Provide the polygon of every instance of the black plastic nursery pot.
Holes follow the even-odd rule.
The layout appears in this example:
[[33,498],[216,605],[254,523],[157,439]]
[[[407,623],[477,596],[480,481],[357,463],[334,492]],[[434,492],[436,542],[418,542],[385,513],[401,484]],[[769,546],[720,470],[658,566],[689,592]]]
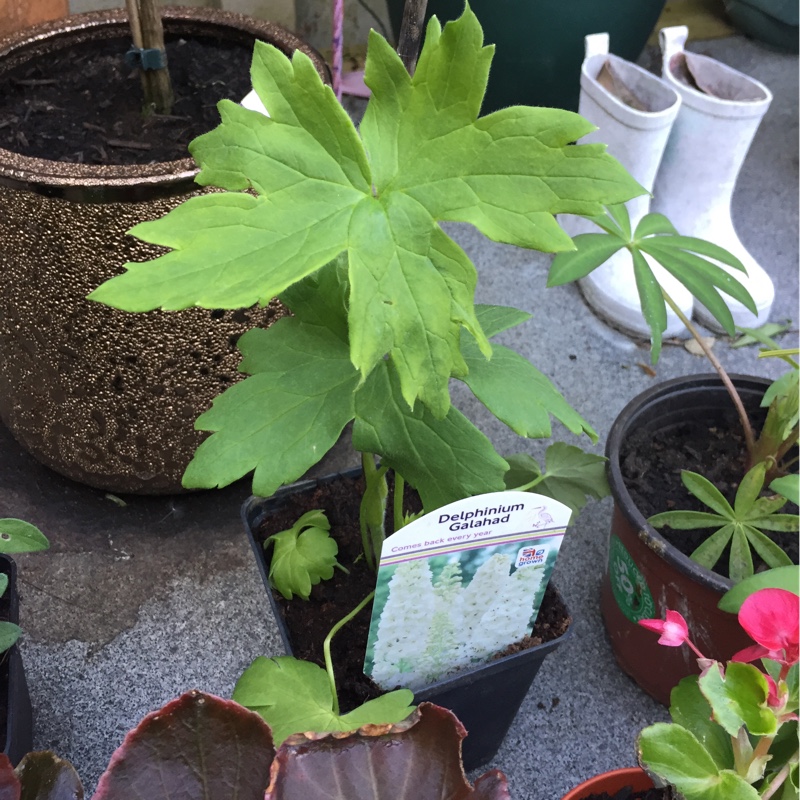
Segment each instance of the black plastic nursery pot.
[[[0,709],[5,701],[5,725],[0,727],[0,739],[3,743],[2,751],[15,766],[32,747],[32,709],[22,659],[16,644],[0,656]],[[5,608],[4,619],[15,624],[19,622],[19,601],[16,582],[16,564],[9,556],[0,553],[0,573],[7,575],[9,580],[7,589],[0,601],[0,608]]]
[[[688,420],[709,425],[720,425],[735,419],[732,402],[717,374],[684,377],[664,382],[637,396],[622,411],[611,428],[606,448],[608,478],[615,504],[610,533],[608,560],[601,587],[601,611],[617,662],[647,693],[668,706],[671,689],[684,677],[698,672],[696,657],[687,647],[666,647],[659,645],[654,634],[637,624],[641,618],[663,618],[667,609],[677,610],[685,617],[693,640],[706,657],[726,661],[737,651],[753,643],[739,626],[736,615],[721,611],[717,606],[723,594],[734,585],[731,580],[699,565],[681,552],[650,525],[635,504],[624,482],[620,460],[622,442],[639,430],[652,434],[680,426]],[[757,413],[764,392],[771,382],[767,379],[733,375],[732,379],[751,418]]]
[[[427,701],[449,709],[455,713],[467,730],[468,735],[461,745],[465,770],[471,770],[485,765],[494,757],[503,741],[545,657],[568,639],[572,632],[571,627],[556,639],[494,660],[484,665],[463,672],[415,692],[415,703]],[[261,525],[293,494],[312,491],[320,484],[336,480],[342,476],[333,475],[318,480],[304,481],[282,489],[270,498],[251,497],[242,506],[242,517],[287,654],[292,655],[294,650],[279,602],[275,599],[269,583],[270,553],[266,553],[256,534]],[[360,474],[360,469],[343,474],[349,477]]]

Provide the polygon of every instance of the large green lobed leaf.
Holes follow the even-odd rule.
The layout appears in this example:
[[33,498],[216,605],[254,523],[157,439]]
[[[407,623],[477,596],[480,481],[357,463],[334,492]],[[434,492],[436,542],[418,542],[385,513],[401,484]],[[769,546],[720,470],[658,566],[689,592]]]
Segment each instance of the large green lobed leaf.
[[441,231],[438,220],[469,221],[493,240],[548,251],[571,250],[572,243],[555,222],[554,213],[600,214],[603,205],[624,202],[643,190],[600,145],[570,145],[592,129],[590,124],[574,113],[555,109],[514,107],[478,119],[493,50],[483,46],[483,32],[470,8],[443,29],[432,19],[413,79],[384,38],[371,33],[365,78],[373,93],[359,133],[304,53],[296,52],[290,60],[273,46],[257,45],[251,79],[271,118],[222,100],[220,127],[194,141],[189,148],[201,167],[198,183],[228,190],[191,199],[160,220],[139,224],[131,233],[145,241],[172,249],[156,260],[126,264],[126,272],[98,287],[89,298],[126,310],[239,307],[268,302],[345,251],[347,255],[349,356],[363,381],[389,353],[399,378],[402,397],[410,409],[420,399],[440,421],[449,409],[448,378],[467,372],[458,345],[460,327],[468,329],[486,355],[489,348],[473,312],[475,271],[467,256]]

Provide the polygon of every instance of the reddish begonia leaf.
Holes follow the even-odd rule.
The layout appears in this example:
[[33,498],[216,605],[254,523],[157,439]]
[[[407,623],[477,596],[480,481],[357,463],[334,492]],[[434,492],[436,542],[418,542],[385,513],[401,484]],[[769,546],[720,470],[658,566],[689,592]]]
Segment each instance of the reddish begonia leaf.
[[262,800],[269,778],[270,766],[275,754],[270,729],[259,716],[236,703],[194,690],[185,694],[144,718],[138,726],[127,734],[100,780],[93,800],[243,800]]
[[0,800],[19,800],[21,788],[12,764],[5,754],[0,753]]
[[22,759],[16,771],[22,786],[20,800],[83,800],[84,792],[80,779],[72,765],[50,751],[29,753]]
[[367,725],[352,733],[302,734],[290,736],[278,750],[272,770],[271,782],[263,800],[371,800],[378,797],[391,797],[395,800],[438,800],[445,797],[451,800],[508,800],[510,796],[505,776],[497,771],[486,773],[472,787],[466,780],[460,758],[461,741],[467,733],[452,712],[429,703],[423,703],[402,723],[382,725]]

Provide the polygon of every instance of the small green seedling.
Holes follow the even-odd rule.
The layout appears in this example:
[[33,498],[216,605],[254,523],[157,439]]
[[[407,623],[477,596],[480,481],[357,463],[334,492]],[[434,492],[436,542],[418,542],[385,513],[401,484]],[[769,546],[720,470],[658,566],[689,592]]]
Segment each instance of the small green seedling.
[[677,530],[716,529],[691,555],[692,560],[711,570],[721,557],[726,547],[730,542],[729,576],[736,583],[754,574],[751,547],[770,568],[789,566],[793,562],[774,541],[762,531],[798,532],[798,515],[776,513],[788,502],[784,496],[761,497],[767,466],[762,462],[748,471],[738,488],[733,507],[710,481],[698,474],[690,471],[683,471],[681,475],[683,483],[690,493],[710,508],[710,512],[676,510],[657,514],[649,518],[650,524],[657,528],[667,525]]
[[310,594],[312,586],[332,577],[334,567],[344,568],[337,562],[338,544],[329,536],[330,524],[323,510],[314,510],[303,514],[291,528],[270,536],[264,543],[265,549],[273,542],[274,548],[269,577],[271,584],[289,601],[295,594],[307,600]]
[[[18,519],[8,518],[0,520],[0,553],[13,554],[46,550],[49,546],[48,540],[34,525]],[[21,630],[18,625],[7,621],[0,621],[0,653],[5,652],[16,642],[21,634]],[[4,595],[8,587],[9,579],[6,574],[0,574],[0,598]]]

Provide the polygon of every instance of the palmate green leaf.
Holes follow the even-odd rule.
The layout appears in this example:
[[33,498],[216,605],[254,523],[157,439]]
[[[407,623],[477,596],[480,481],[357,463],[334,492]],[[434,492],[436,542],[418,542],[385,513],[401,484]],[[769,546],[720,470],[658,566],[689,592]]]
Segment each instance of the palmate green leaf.
[[611,235],[600,233],[577,234],[573,239],[576,249],[572,251],[558,253],[553,260],[548,274],[547,287],[559,286],[583,278],[606,261],[617,252],[625,246],[625,242]]
[[10,554],[43,551],[49,547],[49,541],[37,527],[25,521],[11,518],[0,519],[0,553]]
[[254,470],[253,493],[268,497],[283,484],[298,479],[331,448],[354,413],[353,394],[358,383],[358,374],[350,361],[347,344],[326,328],[307,324],[296,318],[283,318],[266,330],[254,329],[242,336],[238,344],[244,355],[242,370],[258,367],[262,370],[227,389],[196,422],[197,429],[215,431],[197,450],[183,477],[186,488],[209,488],[226,485]]
[[787,320],[787,324],[770,323],[766,323],[758,328],[751,328],[743,326],[737,326],[738,331],[742,332],[741,336],[731,343],[731,348],[739,348],[756,344],[760,344],[770,349],[778,349],[779,344],[772,338],[790,329],[790,324]]
[[[557,441],[548,447],[545,457],[546,470],[544,478],[529,490],[544,495],[566,504],[575,515],[583,508],[590,497],[601,499],[610,493],[605,471],[606,458],[583,452],[580,448]],[[509,469],[505,477],[506,489],[514,489],[524,486],[543,475],[539,464],[529,454],[515,454],[508,457]]]
[[379,455],[383,464],[400,473],[420,494],[425,510],[429,511],[464,497],[504,489],[503,477],[509,465],[496,452],[489,439],[452,405],[444,419],[438,419],[419,402],[410,410],[400,399],[399,378],[389,362],[382,362],[372,373],[355,397],[355,421],[353,429],[353,446],[358,450]]
[[270,536],[264,544],[273,543],[274,549],[270,565],[269,579],[273,586],[289,601],[294,594],[308,600],[312,586],[332,577],[338,551],[338,544],[329,534],[330,524],[323,510],[312,510],[302,515],[291,528]]
[[395,723],[405,719],[413,710],[413,692],[403,689],[388,693],[357,708],[343,716],[334,711],[333,697],[326,672],[317,665],[290,657],[267,658],[262,656],[257,658],[244,672],[236,683],[232,700],[259,714],[271,727],[276,746],[292,734],[306,732],[351,731],[367,724]]
[[698,678],[699,688],[711,707],[714,719],[730,736],[735,737],[743,725],[752,736],[773,736],[777,728],[775,713],[767,706],[769,687],[763,673],[753,665],[731,661],[727,665],[723,675],[715,665],[708,669]]
[[567,146],[591,130],[591,125],[577,115],[554,109],[514,107],[477,119],[486,84],[493,48],[483,46],[480,25],[468,7],[460,19],[448,23],[443,31],[434,17],[428,25],[425,44],[412,80],[403,69],[399,57],[376,33],[371,33],[365,81],[373,93],[360,129],[373,166],[377,190],[403,191],[421,202],[436,219],[470,222],[491,239],[549,251],[570,249],[569,237],[555,224],[553,213],[601,213],[600,197],[614,195],[613,204],[642,193],[641,189],[599,145]]
[[555,212],[600,213],[603,203],[619,203],[643,191],[601,145],[569,145],[592,127],[571,111],[513,108],[477,119],[493,49],[482,46],[482,30],[470,10],[441,31],[433,21],[413,80],[384,39],[372,34],[365,75],[373,93],[362,128],[363,140],[307,57],[298,51],[290,61],[274,47],[258,44],[253,61],[253,86],[272,115],[268,118],[227,101],[220,103],[221,126],[193,142],[190,149],[201,167],[198,182],[229,190],[191,199],[162,219],[137,225],[132,234],[172,250],[154,261],[126,264],[126,272],[95,289],[90,298],[126,310],[241,307],[267,302],[344,252],[348,258],[350,357],[364,380],[387,353],[394,359],[405,400],[411,409],[419,398],[441,419],[449,407],[448,378],[467,372],[458,347],[460,326],[471,332],[486,355],[491,351],[473,315],[475,267],[438,226],[437,220],[468,220],[496,240],[547,250],[571,249],[571,242],[554,221]]
[[710,755],[691,732],[676,724],[657,723],[646,728],[641,732],[637,745],[640,762],[650,771],[656,774],[675,787],[682,795],[691,800],[758,800],[759,795],[756,789],[733,771],[719,769]]
[[[475,395],[491,412],[519,435],[534,438],[548,438],[551,434],[550,414],[554,416],[575,434],[586,433],[593,442],[597,442],[597,433],[567,402],[549,379],[515,351],[500,345],[494,345],[491,359],[487,360],[479,350],[474,338],[462,332],[461,351],[469,371],[463,379]],[[488,323],[493,324],[498,320],[499,312],[483,306],[478,308],[478,318],[482,326],[486,314]]]

